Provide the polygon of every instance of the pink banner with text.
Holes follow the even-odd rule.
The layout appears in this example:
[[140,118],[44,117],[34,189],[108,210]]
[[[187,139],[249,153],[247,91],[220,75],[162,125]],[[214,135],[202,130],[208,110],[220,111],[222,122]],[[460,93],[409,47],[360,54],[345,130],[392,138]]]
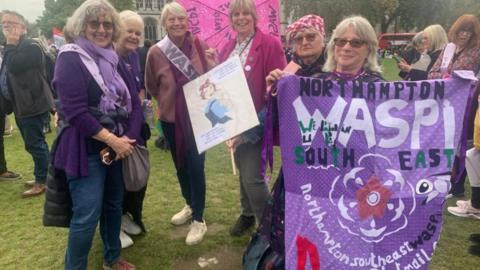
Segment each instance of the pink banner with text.
[[[189,16],[190,26],[191,32],[207,42],[211,47],[221,49],[226,42],[236,36],[230,25],[228,13],[228,9],[230,1],[226,0],[212,0],[208,1],[186,0],[177,0],[181,5],[185,7]],[[279,9],[279,5],[278,0],[255,0],[258,17],[257,27],[264,32],[280,38]]]

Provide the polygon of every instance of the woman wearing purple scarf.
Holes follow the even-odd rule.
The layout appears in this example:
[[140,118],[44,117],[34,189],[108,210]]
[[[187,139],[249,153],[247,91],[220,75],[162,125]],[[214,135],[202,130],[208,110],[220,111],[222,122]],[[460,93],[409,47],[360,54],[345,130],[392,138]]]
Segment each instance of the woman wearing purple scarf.
[[[60,113],[66,126],[61,130],[57,142],[57,147],[53,156],[55,168],[65,171],[68,186],[72,201],[72,215],[65,258],[65,269],[87,269],[88,257],[97,224],[100,220],[100,232],[104,245],[104,260],[103,269],[136,269],[133,265],[120,258],[121,247],[119,237],[121,221],[124,187],[120,160],[131,154],[139,134],[139,127],[141,123],[141,115],[140,102],[134,89],[129,89],[117,71],[118,57],[112,46],[112,42],[118,37],[119,31],[118,15],[113,7],[105,0],[87,0],[78,8],[68,20],[64,30],[68,43],[63,47],[58,56],[53,84],[60,100]],[[100,155],[101,150],[107,148],[112,150],[108,156]]]

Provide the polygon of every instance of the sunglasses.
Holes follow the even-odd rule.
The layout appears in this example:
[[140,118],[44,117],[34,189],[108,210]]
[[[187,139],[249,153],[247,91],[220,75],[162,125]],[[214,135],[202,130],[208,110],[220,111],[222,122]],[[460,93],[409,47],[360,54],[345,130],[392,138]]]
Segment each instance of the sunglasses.
[[113,28],[113,23],[109,21],[100,22],[93,20],[95,21],[90,21],[87,23],[90,28],[94,30],[96,30],[100,28],[100,25],[102,25],[104,30],[107,31],[112,30]]
[[293,38],[294,43],[298,44],[302,43],[305,38],[308,42],[313,42],[317,36],[319,34],[313,33],[306,33],[308,34],[300,35],[299,35]]
[[350,40],[339,38],[335,38],[333,41],[335,45],[339,47],[344,47],[348,42],[352,48],[359,48],[366,44],[366,41],[358,39],[354,39]]

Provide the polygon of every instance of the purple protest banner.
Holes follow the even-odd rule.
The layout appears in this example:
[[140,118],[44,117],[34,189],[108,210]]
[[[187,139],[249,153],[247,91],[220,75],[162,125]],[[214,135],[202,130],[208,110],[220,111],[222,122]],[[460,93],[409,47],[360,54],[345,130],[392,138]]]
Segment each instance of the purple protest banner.
[[[189,0],[179,0],[178,2],[186,9],[189,16],[190,30],[194,35],[198,35],[201,39],[205,40],[211,47],[221,49],[227,41],[233,39],[235,35],[231,27],[228,14],[229,0],[213,0],[209,1]],[[258,18],[257,27],[264,32],[280,38],[279,9],[278,0],[255,0]]]
[[278,101],[280,125],[280,142],[286,193],[285,212],[286,269],[402,269],[427,269],[442,227],[442,208],[450,186],[450,173],[455,153],[462,131],[466,106],[472,92],[472,81],[456,78],[445,80],[410,82],[386,82],[372,83],[323,81],[318,79],[289,76],[279,81]]

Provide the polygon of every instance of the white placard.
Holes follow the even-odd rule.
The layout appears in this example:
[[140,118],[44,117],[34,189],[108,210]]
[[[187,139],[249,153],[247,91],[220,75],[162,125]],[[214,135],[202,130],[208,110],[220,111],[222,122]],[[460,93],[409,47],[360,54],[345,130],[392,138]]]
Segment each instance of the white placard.
[[259,124],[258,118],[255,109],[239,57],[237,56],[231,58],[194,80],[184,85],[183,89],[198,151],[200,153],[242,133],[243,132]]

